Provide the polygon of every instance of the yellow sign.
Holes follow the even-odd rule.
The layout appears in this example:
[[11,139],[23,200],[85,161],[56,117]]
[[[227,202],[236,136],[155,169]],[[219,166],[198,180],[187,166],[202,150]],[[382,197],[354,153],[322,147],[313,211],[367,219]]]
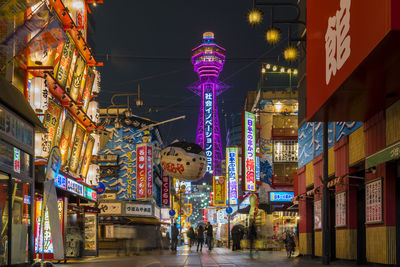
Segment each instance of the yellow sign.
[[225,177],[221,176],[214,176],[213,179],[213,202],[214,206],[225,206],[226,204],[226,181]]

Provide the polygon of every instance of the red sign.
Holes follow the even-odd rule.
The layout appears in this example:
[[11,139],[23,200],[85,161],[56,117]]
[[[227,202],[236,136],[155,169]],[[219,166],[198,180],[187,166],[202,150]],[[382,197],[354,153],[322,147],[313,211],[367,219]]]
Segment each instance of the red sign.
[[151,198],[153,195],[153,173],[152,154],[152,148],[151,146],[147,146],[147,163],[146,161],[147,167],[147,198]]
[[391,30],[399,26],[398,9],[397,12],[393,10],[397,4],[398,0],[332,0],[328,1],[314,0],[309,0],[307,3],[307,119],[311,121],[316,114],[324,105],[328,100],[349,77]]
[[170,206],[170,191],[169,193],[170,187],[170,182],[168,174],[167,176],[163,171],[162,180],[162,205],[165,206]]
[[137,156],[136,154],[137,160],[137,170],[136,189],[136,199],[146,199],[146,168],[147,170],[146,161],[146,145],[140,144],[136,146]]

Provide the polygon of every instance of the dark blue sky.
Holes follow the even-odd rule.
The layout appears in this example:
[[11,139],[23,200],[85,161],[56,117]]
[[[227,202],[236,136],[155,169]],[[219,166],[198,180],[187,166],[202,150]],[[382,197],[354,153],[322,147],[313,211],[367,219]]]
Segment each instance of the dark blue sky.
[[[194,141],[195,136],[200,99],[185,87],[198,80],[190,60],[192,48],[200,44],[203,32],[208,31],[214,32],[217,44],[226,48],[227,61],[219,78],[232,87],[219,97],[220,125],[223,138],[225,138],[225,124],[222,109],[227,115],[229,127],[230,114],[242,111],[245,97],[248,91],[256,89],[260,71],[260,61],[256,62],[228,59],[247,58],[270,58],[269,62],[277,63],[282,48],[268,46],[264,40],[263,34],[266,24],[253,28],[246,22],[246,14],[251,5],[251,0],[205,0],[201,1],[183,0],[156,0],[148,1],[106,0],[93,9],[96,25],[96,53],[98,61],[103,61],[105,66],[101,68],[102,76],[102,91],[99,98],[101,108],[110,105],[110,97],[116,93],[136,92],[138,80],[147,77],[140,81],[144,103],[144,108],[134,108],[134,113],[156,121],[164,120],[186,114],[186,119],[167,124],[160,129],[166,144],[176,139]],[[149,59],[140,59],[136,57],[153,58],[168,58],[167,60]],[[264,21],[270,21],[267,16]],[[265,13],[270,13],[265,8]]]

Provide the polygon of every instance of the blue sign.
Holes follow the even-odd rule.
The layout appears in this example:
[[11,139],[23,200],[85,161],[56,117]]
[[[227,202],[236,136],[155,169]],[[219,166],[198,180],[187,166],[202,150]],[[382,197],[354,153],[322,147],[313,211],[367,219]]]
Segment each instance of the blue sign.
[[213,93],[211,92],[206,92],[205,90],[204,97],[204,137],[205,151],[207,162],[207,166],[206,171],[210,173],[213,169]]
[[55,186],[65,190],[67,190],[67,179],[64,175],[58,174],[54,179]]
[[278,192],[271,191],[273,192],[269,192],[269,201],[272,202],[291,202],[294,196],[294,192]]
[[169,209],[169,215],[171,216],[175,216],[176,213],[175,210],[171,209],[170,211]]
[[256,156],[256,171],[255,175],[256,177],[256,181],[260,181],[260,157]]
[[231,214],[233,211],[232,207],[227,207],[226,209],[226,213],[229,214]]
[[96,189],[97,189],[97,194],[103,194],[105,191],[105,185],[101,182],[99,182],[97,186],[93,187]]

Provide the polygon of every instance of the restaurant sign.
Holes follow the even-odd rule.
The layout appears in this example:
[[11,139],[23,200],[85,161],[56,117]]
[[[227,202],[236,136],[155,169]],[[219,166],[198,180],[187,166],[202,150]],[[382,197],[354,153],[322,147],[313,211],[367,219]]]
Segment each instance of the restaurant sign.
[[243,169],[242,177],[243,183],[242,181],[244,191],[256,191],[256,187],[255,174],[256,171],[255,167],[256,159],[256,145],[255,130],[256,126],[255,119],[255,114],[247,112],[248,111],[243,111],[242,116],[242,144],[243,148],[242,149],[243,153],[242,160],[242,171]]

